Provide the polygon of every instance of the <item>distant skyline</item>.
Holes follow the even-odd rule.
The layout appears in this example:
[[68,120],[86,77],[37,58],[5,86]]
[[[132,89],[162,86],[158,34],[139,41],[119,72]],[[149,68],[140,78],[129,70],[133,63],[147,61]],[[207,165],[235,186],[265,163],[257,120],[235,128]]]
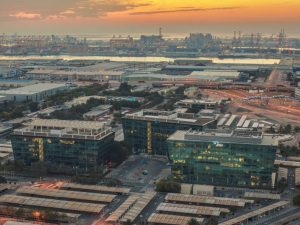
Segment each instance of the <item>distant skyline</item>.
[[231,35],[234,30],[240,30],[245,33],[258,32],[269,34],[277,34],[283,27],[290,36],[300,36],[300,0],[217,0],[213,1],[209,0],[94,0],[53,0],[49,1],[39,0],[1,0],[0,15],[0,32],[11,34],[56,34],[63,35],[67,34],[78,35],[113,35],[139,33],[158,33],[158,28],[162,27],[164,33],[169,35],[196,32],[210,32],[216,35]]

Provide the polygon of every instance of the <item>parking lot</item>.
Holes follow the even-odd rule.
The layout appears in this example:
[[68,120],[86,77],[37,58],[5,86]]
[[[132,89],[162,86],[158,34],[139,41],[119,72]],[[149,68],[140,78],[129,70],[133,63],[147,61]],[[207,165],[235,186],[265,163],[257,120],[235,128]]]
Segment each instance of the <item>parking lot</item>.
[[167,158],[153,156],[145,155],[133,155],[119,166],[118,168],[112,170],[107,176],[112,178],[119,179],[122,183],[126,185],[133,186],[137,185],[139,186],[143,186],[151,184],[154,184],[156,179],[162,178],[170,175],[171,171]]

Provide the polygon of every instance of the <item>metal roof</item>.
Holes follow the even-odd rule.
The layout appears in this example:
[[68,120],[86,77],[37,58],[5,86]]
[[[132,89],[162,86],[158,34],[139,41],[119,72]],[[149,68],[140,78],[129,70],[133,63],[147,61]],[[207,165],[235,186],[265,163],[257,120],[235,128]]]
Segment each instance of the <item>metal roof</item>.
[[220,197],[206,196],[194,195],[180,194],[168,193],[165,198],[165,200],[170,201],[178,202],[197,203],[207,204],[216,205],[220,205],[234,207],[244,207],[246,203],[252,203],[255,201],[243,199],[229,198]]
[[[181,216],[174,215],[162,214],[153,213],[148,219],[147,221],[150,223],[166,224],[173,225],[187,225],[193,217]],[[194,218],[199,222],[201,223],[205,220],[202,218]]]
[[196,215],[218,216],[220,216],[221,212],[227,213],[231,212],[227,209],[225,208],[212,207],[202,206],[193,205],[181,204],[165,203],[161,203],[157,208],[158,211],[169,212],[180,213]]
[[3,91],[0,91],[1,94],[6,95],[29,95],[47,91],[54,89],[56,89],[66,87],[64,83],[37,83],[39,84],[35,84],[18,88],[11,89]]
[[57,198],[70,199],[81,200],[97,202],[101,202],[110,203],[117,196],[115,195],[106,194],[92,193],[85,193],[74,191],[70,191],[54,189],[46,189],[35,187],[22,187],[17,190],[17,193],[24,194],[26,194],[36,196],[42,196],[52,198]]
[[62,186],[63,189],[75,189],[85,191],[93,191],[100,192],[117,193],[125,194],[129,193],[130,189],[128,188],[117,187],[113,187],[98,185],[87,185],[72,183],[64,183]]
[[137,196],[131,195],[133,196],[129,196],[114,212],[104,221],[109,222],[116,222],[120,220],[120,219],[137,200],[138,198],[138,196]]
[[280,194],[265,193],[255,192],[245,192],[244,194],[244,198],[250,198],[261,199],[265,199],[280,200]]
[[230,225],[239,224],[243,222],[243,221],[247,221],[250,218],[257,217],[255,216],[261,215],[274,209],[287,205],[290,202],[286,201],[280,201],[262,208],[259,209],[248,213],[235,218],[229,220],[219,224],[220,225]]
[[148,192],[144,194],[136,194],[139,196],[137,200],[127,212],[122,216],[121,221],[122,222],[131,221],[133,222],[142,211],[149,203],[156,194],[156,192]]
[[1,196],[0,197],[0,203],[11,204],[20,206],[39,207],[57,209],[70,211],[74,211],[82,213],[100,213],[101,211],[105,206],[106,205],[100,204],[84,203],[80,202],[70,201],[57,200],[44,198],[28,197],[23,196],[7,195],[3,195]]

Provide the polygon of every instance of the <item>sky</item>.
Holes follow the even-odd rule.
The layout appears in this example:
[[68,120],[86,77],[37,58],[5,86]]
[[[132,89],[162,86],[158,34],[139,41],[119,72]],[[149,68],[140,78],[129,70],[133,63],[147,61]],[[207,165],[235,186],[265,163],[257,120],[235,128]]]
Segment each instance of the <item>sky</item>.
[[164,34],[178,34],[194,32],[201,32],[205,33],[210,32],[216,35],[227,35],[232,34],[234,30],[240,30],[244,33],[259,32],[271,34],[277,34],[281,28],[285,28],[286,32],[292,36],[300,36],[300,0],[0,0],[0,32],[11,34],[58,34],[62,35],[66,34],[81,35],[111,35],[145,33],[158,33],[159,27],[162,27]]

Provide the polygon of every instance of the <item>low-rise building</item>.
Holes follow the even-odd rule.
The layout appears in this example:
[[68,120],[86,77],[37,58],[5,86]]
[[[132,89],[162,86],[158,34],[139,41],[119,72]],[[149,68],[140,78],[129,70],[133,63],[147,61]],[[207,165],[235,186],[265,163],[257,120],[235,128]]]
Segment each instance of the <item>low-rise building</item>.
[[183,108],[188,108],[197,110],[208,109],[216,109],[218,105],[218,103],[217,101],[201,99],[183,99],[185,100],[181,100],[175,103],[175,106]]
[[149,154],[168,155],[166,139],[177,130],[187,130],[191,128],[198,130],[202,130],[208,128],[216,128],[216,119],[212,118],[203,118],[197,114],[191,113],[180,113],[173,111],[163,111],[147,110],[143,110],[138,112],[130,114],[126,114],[122,119],[123,129],[124,134],[125,142],[133,148],[133,152],[144,152]]
[[61,83],[38,83],[40,84],[36,84],[23,87],[0,91],[0,96],[5,96],[7,101],[14,101],[18,102],[27,101],[32,101],[37,102],[42,101],[45,97],[53,95],[61,91],[66,89],[66,88],[65,84]]
[[72,168],[83,168],[86,170],[93,169],[102,164],[106,158],[111,145],[114,139],[114,132],[103,123],[87,121],[46,120],[42,119],[37,119],[28,123],[23,127],[19,129],[15,129],[11,137],[13,150],[15,161],[21,162],[27,165],[30,165],[35,162],[42,162],[60,165],[68,166]]
[[225,186],[248,187],[272,188],[272,174],[275,170],[274,162],[276,151],[278,144],[278,139],[273,135],[269,135],[258,132],[237,131],[225,132],[217,131],[202,132],[190,130],[188,131],[177,131],[167,139],[169,155],[172,163],[172,172],[173,176],[186,182],[191,183]]
[[26,76],[31,79],[48,80],[50,79],[55,80],[89,80],[100,81],[117,80],[121,80],[121,77],[123,73],[122,71],[107,70],[99,71],[78,71],[56,70],[50,70],[36,69],[27,73]]

